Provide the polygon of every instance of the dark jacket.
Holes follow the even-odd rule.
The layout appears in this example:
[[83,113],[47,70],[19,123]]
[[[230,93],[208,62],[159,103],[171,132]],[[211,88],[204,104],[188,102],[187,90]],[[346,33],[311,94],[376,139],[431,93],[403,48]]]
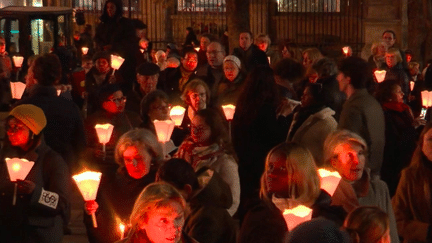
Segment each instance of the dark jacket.
[[213,68],[209,65],[208,64],[206,65],[201,67],[197,69],[196,75],[206,83],[210,89],[211,93],[211,97],[217,96],[216,95],[218,86],[220,82],[224,77],[224,72],[222,66],[217,68]]
[[404,96],[404,100],[406,104],[408,95],[410,92],[410,83],[409,85],[410,76],[408,76],[404,68],[403,67],[402,63],[398,63],[398,64],[391,68],[387,68],[387,70],[384,81],[382,82],[394,82],[400,85],[405,95]]
[[[69,191],[70,175],[66,164],[60,155],[47,146],[44,142],[42,137],[40,144],[33,149],[26,152],[15,147],[9,146],[3,147],[1,153],[0,174],[0,233],[2,242],[26,242],[50,243],[61,242],[63,235],[63,217],[67,217],[70,205],[69,196]],[[11,204],[14,191],[14,183],[10,182],[9,176],[5,161],[5,157],[12,158],[17,157],[26,159],[35,162],[26,179],[35,183],[36,186],[32,194],[28,195],[21,194],[17,194],[15,207]]]
[[182,73],[185,71],[181,65],[177,68],[168,68],[161,72],[159,77],[158,84],[162,89],[169,97],[170,104],[175,105],[180,105],[184,103],[180,98],[184,88],[186,84],[198,76],[193,72],[191,73],[188,79],[184,81],[181,86],[179,83],[182,78]]
[[36,85],[30,90],[29,97],[16,103],[16,105],[25,104],[32,104],[41,108],[46,116],[47,124],[43,131],[45,138],[46,144],[61,155],[68,165],[71,170],[77,169],[79,156],[85,148],[85,142],[84,127],[80,112],[77,106],[72,102],[62,97],[57,96],[56,89],[51,86],[46,86]]
[[324,104],[328,107],[335,111],[335,115],[334,116],[336,120],[337,121],[338,121],[342,110],[343,105],[346,100],[346,94],[343,92],[339,90],[339,85],[335,75],[332,76],[324,78],[319,78],[316,82],[322,84],[323,93],[324,99]]
[[258,65],[269,65],[268,59],[267,58],[266,53],[261,50],[254,44],[253,43],[247,51],[244,51],[241,47],[235,48],[234,47],[233,54],[233,55],[237,56],[240,60],[242,65],[242,70],[246,71],[246,73],[249,73],[252,69]]
[[210,180],[198,180],[202,182],[207,181],[207,183],[200,186],[204,187],[198,191],[191,199],[189,203],[190,209],[190,215],[185,219],[184,231],[189,235],[201,243],[236,243],[236,228],[235,223],[227,211],[230,207],[232,203],[230,188],[217,173],[211,170],[206,170],[198,176],[202,178],[207,178]]
[[[288,232],[288,228],[281,212],[272,202],[261,201],[259,205],[256,206],[247,213],[240,230],[239,239],[238,243],[252,243],[256,242],[277,243],[283,243]],[[339,206],[331,206],[331,197],[324,191],[322,189],[320,195],[312,206],[312,218],[323,217],[333,221],[340,226],[342,225],[347,213]]]
[[216,90],[215,98],[216,102],[213,102],[218,106],[219,106],[227,104],[231,104],[236,105],[238,99],[243,89],[243,87],[245,83],[245,75],[244,73],[240,71],[237,77],[232,81],[230,81],[224,77],[219,83],[219,84]]
[[141,179],[135,179],[129,176],[129,175],[125,168],[121,168],[113,178],[102,176],[102,177],[96,201],[100,205],[96,212],[96,216],[98,227],[94,229],[93,225],[91,215],[84,213],[84,223],[86,227],[88,237],[90,242],[101,242],[108,243],[120,240],[120,233],[115,229],[118,229],[118,225],[121,221],[125,225],[129,222],[129,218],[133,208],[136,199],[144,188],[155,180],[155,169],[153,169]]

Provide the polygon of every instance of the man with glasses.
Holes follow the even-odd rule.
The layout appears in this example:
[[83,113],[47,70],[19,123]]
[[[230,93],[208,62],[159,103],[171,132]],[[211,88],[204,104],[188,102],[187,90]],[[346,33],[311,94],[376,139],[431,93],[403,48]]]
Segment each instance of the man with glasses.
[[217,94],[217,88],[219,84],[220,80],[224,79],[224,74],[222,66],[223,66],[223,61],[226,55],[224,46],[220,42],[214,41],[207,46],[206,56],[208,64],[204,66],[197,71],[197,75],[203,80],[204,80],[209,87],[211,91],[212,96]]

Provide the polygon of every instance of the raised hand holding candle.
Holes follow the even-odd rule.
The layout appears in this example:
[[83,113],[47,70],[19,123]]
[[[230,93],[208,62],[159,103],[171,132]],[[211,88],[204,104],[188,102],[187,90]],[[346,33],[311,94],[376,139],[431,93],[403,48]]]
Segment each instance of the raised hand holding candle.
[[325,190],[326,191],[331,195],[332,197],[341,179],[341,177],[339,173],[335,171],[336,172],[329,171],[325,169],[319,169],[318,172],[320,176],[321,185],[321,189]]
[[311,220],[312,214],[312,209],[302,205],[300,205],[292,209],[285,209],[283,213],[283,216],[287,225],[289,231],[293,230],[296,226],[304,222]]
[[[34,164],[34,162],[26,160],[27,159],[17,158],[5,158],[6,163],[10,179],[11,182],[15,182],[18,180],[25,180],[26,177],[32,168]],[[14,205],[16,204],[17,184],[18,183],[14,183],[14,192],[12,204]]]
[[386,71],[384,70],[376,70],[374,73],[375,76],[378,83],[380,83],[384,81],[386,75]]
[[23,94],[26,87],[26,84],[25,84],[21,82],[10,82],[12,98],[15,99],[21,99]]
[[111,55],[111,67],[116,70],[118,70],[121,66],[123,63],[125,59],[120,56],[115,55]]
[[[72,176],[75,181],[85,201],[94,201],[96,198],[97,193],[99,186],[102,173],[101,172],[85,171],[85,172]],[[97,228],[97,223],[96,218],[94,213],[92,213],[92,217],[93,223],[94,228]]]
[[176,126],[180,126],[182,123],[185,113],[185,108],[181,106],[175,106],[171,108],[170,112],[170,116],[173,121],[174,121],[175,125]]

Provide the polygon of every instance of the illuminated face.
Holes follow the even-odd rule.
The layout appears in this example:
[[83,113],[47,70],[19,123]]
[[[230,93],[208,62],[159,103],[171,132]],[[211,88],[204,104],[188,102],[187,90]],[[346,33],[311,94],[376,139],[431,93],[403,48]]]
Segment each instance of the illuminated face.
[[312,59],[309,58],[308,53],[304,53],[303,58],[303,66],[306,68],[310,67],[312,64]]
[[205,145],[207,145],[210,139],[211,133],[211,129],[209,125],[205,123],[204,119],[203,118],[199,116],[195,116],[193,120],[191,122],[191,136],[194,142],[198,144]]
[[395,54],[387,53],[386,53],[385,57],[387,66],[391,68],[392,67],[396,66],[397,62],[397,60]]
[[193,71],[196,69],[198,62],[198,57],[196,53],[187,53],[183,59],[182,57],[182,65],[186,71],[192,72]]
[[427,158],[431,161],[432,161],[432,129],[429,129],[425,134],[423,140],[422,151]]
[[231,61],[226,61],[223,66],[224,73],[226,78],[230,81],[234,81],[234,79],[238,76],[239,72],[239,69],[235,63]]
[[4,39],[0,39],[0,53],[4,53],[6,50],[6,44]]
[[362,177],[366,161],[365,152],[361,145],[357,143],[353,142],[347,142],[349,143],[338,144],[334,149],[334,153],[336,156],[331,160],[332,165],[340,174],[345,180],[353,182],[358,180]]
[[196,90],[191,90],[188,94],[190,102],[190,107],[195,111],[196,111],[207,108],[206,107],[206,90],[202,85],[198,85],[195,89]]
[[249,49],[253,42],[251,37],[249,33],[241,33],[239,37],[239,46],[245,51]]
[[114,17],[114,16],[116,12],[116,5],[114,3],[110,2],[108,2],[106,6],[106,11],[109,17]]
[[201,37],[200,42],[200,49],[203,50],[207,50],[207,46],[211,43],[210,42],[209,38],[205,37]]
[[127,148],[123,153],[123,160],[127,171],[130,176],[135,179],[139,179],[143,177],[148,174],[150,170],[151,162],[152,158],[147,151],[148,150],[139,150],[134,146],[133,145],[128,147]]
[[148,116],[149,116],[151,121],[154,121],[155,119],[160,120],[166,120],[170,119],[169,114],[169,106],[166,102],[161,99],[156,99],[150,106],[149,112]]
[[410,54],[406,54],[406,60],[408,63],[411,62],[412,58],[412,55]]
[[350,83],[350,77],[346,76],[342,72],[338,72],[340,73],[337,76],[337,78],[339,86],[339,90],[343,92],[345,92],[346,91],[348,86]]
[[307,107],[311,106],[314,102],[314,98],[311,92],[309,87],[305,88],[302,96],[301,97],[301,106],[303,107]]
[[213,67],[213,68],[218,67],[220,67],[223,63],[224,57],[224,53],[221,46],[217,43],[212,43],[208,45],[206,54],[209,65]]
[[140,86],[140,90],[141,90],[143,94],[147,94],[155,90],[158,82],[158,78],[159,76],[158,74],[150,76],[148,76],[137,74],[137,82],[138,82]]
[[288,175],[286,164],[286,158],[282,154],[273,152],[268,158],[265,173],[265,177],[266,185],[268,189],[268,193],[273,194],[279,197],[285,198],[289,198]]
[[180,242],[181,238],[181,234],[184,223],[184,211],[182,207],[178,202],[174,201],[170,201],[168,205],[151,210],[147,212],[148,220],[141,225],[141,229],[145,230],[145,231],[151,243],[176,243]]
[[110,69],[110,65],[107,59],[103,58],[100,58],[96,60],[95,66],[98,72],[103,74],[107,73]]
[[391,47],[395,44],[395,40],[396,40],[393,35],[393,34],[389,32],[385,32],[387,33],[384,33],[382,37],[384,42],[390,47]]
[[23,123],[19,120],[15,118],[11,118],[7,123],[6,131],[7,133],[8,138],[12,146],[24,148],[26,146],[30,139],[30,129]]
[[265,52],[266,52],[268,47],[268,43],[264,42],[260,42],[262,43],[258,43],[257,45],[259,48],[261,50]]
[[143,39],[141,39],[139,43],[141,49],[147,50],[146,49],[148,48],[148,44],[149,44],[147,40]]
[[103,109],[109,113],[114,114],[118,114],[124,111],[126,101],[126,97],[124,95],[123,97],[123,92],[119,90],[110,95],[106,101],[104,101],[102,105]]
[[392,93],[392,99],[398,102],[398,103],[402,103],[405,101],[403,100],[404,94],[401,88],[401,87],[402,86],[396,85]]

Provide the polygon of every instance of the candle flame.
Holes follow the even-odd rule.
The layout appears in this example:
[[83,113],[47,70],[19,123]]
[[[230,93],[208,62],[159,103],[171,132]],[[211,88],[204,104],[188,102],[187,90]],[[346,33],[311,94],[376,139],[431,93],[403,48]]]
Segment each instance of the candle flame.
[[85,171],[85,172],[75,175],[72,177],[75,181],[85,201],[95,200],[99,186],[102,173],[101,172]]
[[87,55],[89,48],[87,47],[82,47],[82,53],[85,55]]
[[112,124],[106,123],[108,124],[96,124],[95,127],[98,138],[100,143],[105,144],[107,144],[109,141],[111,137],[113,130],[114,126]]
[[224,112],[225,116],[227,120],[232,120],[235,112],[235,108],[236,108],[234,105],[230,104],[226,105],[223,105],[222,108]]
[[120,232],[123,233],[124,233],[125,229],[125,225],[122,223],[120,223],[119,226]]
[[376,70],[374,73],[378,83],[380,83],[384,81],[386,75],[386,71],[384,70]]
[[13,158],[5,158],[6,163],[10,178],[11,181],[15,181],[19,179],[24,180],[32,168],[35,162],[29,161],[27,159]]
[[318,172],[321,178],[322,177],[326,177],[333,176],[339,178],[341,178],[340,174],[336,171],[332,172],[333,171],[329,171],[325,169],[319,169]]
[[119,56],[115,55],[111,55],[111,67],[116,70],[118,70],[120,68],[123,63],[125,59]]
[[350,47],[346,46],[342,48],[344,53],[347,54],[348,54],[349,48]]
[[309,208],[305,206],[301,205],[298,206],[292,209],[285,209],[283,213],[283,215],[292,214],[298,217],[305,217],[309,214],[311,213],[312,209]]
[[185,112],[186,109],[184,107],[180,106],[174,106],[170,111],[170,116],[173,121],[174,121],[176,126],[180,126],[183,120]]
[[17,163],[14,163],[12,166],[12,170],[16,172],[20,170],[21,169],[21,165]]

